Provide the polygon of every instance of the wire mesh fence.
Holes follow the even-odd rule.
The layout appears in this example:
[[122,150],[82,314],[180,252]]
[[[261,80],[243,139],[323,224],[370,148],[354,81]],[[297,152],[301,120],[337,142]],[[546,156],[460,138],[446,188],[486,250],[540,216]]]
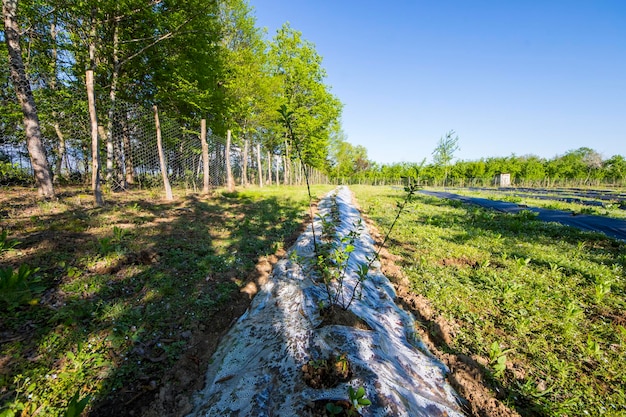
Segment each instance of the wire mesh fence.
[[[157,139],[157,129],[154,110],[136,105],[120,102],[107,113],[106,122],[99,125],[101,175],[104,184],[114,190],[163,187],[163,170],[160,162]],[[227,184],[227,157],[231,168],[233,180],[237,185],[304,184],[304,168],[299,163],[270,152],[262,151],[260,145],[239,143],[236,139],[229,148],[226,137],[214,134],[210,129],[206,132],[206,156],[208,164],[208,187],[221,187]],[[91,140],[88,114],[80,112],[70,113],[58,109],[45,112],[41,120],[43,139],[49,164],[53,172],[56,183],[74,183],[91,184]],[[195,192],[203,190],[205,182],[205,167],[200,124],[195,130],[184,126],[165,115],[159,114],[159,121],[165,172],[172,187],[181,188]],[[33,171],[25,142],[17,137],[24,132],[17,131],[0,136],[0,186],[17,185],[29,185],[34,183]],[[309,179],[315,183],[327,182],[328,178],[317,170],[309,169]]]

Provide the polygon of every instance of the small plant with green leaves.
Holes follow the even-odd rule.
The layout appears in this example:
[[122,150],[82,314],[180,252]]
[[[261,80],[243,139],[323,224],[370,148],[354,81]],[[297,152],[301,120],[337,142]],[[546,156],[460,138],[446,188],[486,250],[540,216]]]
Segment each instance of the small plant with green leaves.
[[347,415],[352,416],[356,415],[364,407],[371,405],[371,402],[366,396],[365,390],[361,385],[356,391],[352,386],[348,386],[348,391],[351,407],[348,411]]
[[493,342],[491,346],[489,351],[490,363],[495,371],[494,374],[495,377],[501,377],[506,369],[507,356],[505,355],[511,351],[511,349],[502,350],[500,344],[497,342]]
[[600,303],[611,291],[612,284],[611,280],[601,275],[597,275],[595,279],[594,288],[595,292],[595,296],[594,298],[596,303]]
[[7,230],[3,230],[0,234],[0,254],[4,252],[7,252],[14,249],[19,243],[17,240],[9,239],[8,236],[8,232]]
[[36,303],[36,294],[40,293],[46,288],[41,285],[41,278],[32,276],[39,271],[39,268],[30,268],[27,264],[23,264],[16,270],[9,267],[5,268],[0,268],[0,303],[4,305],[10,312],[23,304],[30,303]]
[[64,414],[64,417],[80,417],[80,416],[86,407],[91,397],[92,396],[88,395],[82,398],[80,397],[80,393],[78,390],[74,395],[69,402]]

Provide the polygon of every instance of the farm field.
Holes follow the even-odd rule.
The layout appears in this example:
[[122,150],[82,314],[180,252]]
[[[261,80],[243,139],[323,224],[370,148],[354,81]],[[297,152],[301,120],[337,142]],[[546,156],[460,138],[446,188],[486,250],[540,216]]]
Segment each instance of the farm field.
[[[189,397],[203,385],[206,367],[220,337],[246,309],[258,281],[270,272],[272,265],[295,240],[308,216],[308,197],[305,187],[269,187],[230,194],[218,192],[210,196],[175,194],[175,202],[163,202],[159,192],[141,191],[107,194],[105,207],[95,207],[92,196],[81,188],[62,189],[56,201],[39,202],[32,189],[5,187],[0,194],[0,279],[0,416],[62,415],[73,395],[80,399],[89,398],[88,416],[173,416],[190,409]],[[313,188],[315,195],[323,195],[333,187],[323,186]]]
[[569,211],[575,214],[589,214],[621,219],[626,219],[626,192],[622,190],[569,189],[543,189],[521,188],[447,188],[446,190],[457,194],[510,202],[530,206],[556,210]]
[[[415,295],[420,298],[422,307],[416,309],[425,330],[431,334],[435,352],[442,357],[469,357],[474,361],[499,399],[521,415],[576,416],[588,415],[621,416],[626,414],[626,371],[623,366],[626,355],[626,244],[600,235],[542,222],[524,212],[512,215],[418,194],[398,222],[388,245]],[[396,203],[403,193],[393,188],[352,186],[363,212],[384,231],[391,224]]]
[[[308,218],[306,187],[254,187],[234,193],[216,192],[210,196],[176,194],[175,202],[162,202],[159,192],[108,193],[105,207],[95,207],[89,194],[78,188],[62,189],[58,201],[42,202],[21,188],[5,188],[0,198],[1,216],[0,261],[3,284],[0,300],[0,413],[4,415],[61,415],[72,398],[88,399],[88,416],[175,416],[191,409],[190,396],[203,386],[205,371],[220,338],[245,310],[258,284],[296,238]],[[400,218],[386,246],[395,257],[398,274],[407,277],[413,304],[404,306],[416,313],[424,338],[445,363],[458,357],[476,368],[476,382],[509,408],[483,410],[473,397],[469,407],[475,415],[498,416],[624,415],[626,411],[626,373],[622,365],[626,352],[625,284],[626,252],[625,244],[594,234],[535,221],[533,216],[502,214],[418,194]],[[389,187],[352,186],[362,210],[384,232],[391,223],[403,191]],[[316,186],[313,194],[320,197],[334,187]],[[6,285],[9,274],[18,281],[16,285]]]

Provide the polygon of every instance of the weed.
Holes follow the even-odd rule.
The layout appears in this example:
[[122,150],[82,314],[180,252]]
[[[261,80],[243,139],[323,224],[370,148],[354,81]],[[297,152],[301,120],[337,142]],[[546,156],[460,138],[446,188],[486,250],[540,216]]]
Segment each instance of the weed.
[[78,390],[74,395],[69,402],[64,414],[64,417],[80,417],[83,411],[86,407],[91,397],[90,394],[80,399],[80,393]]
[[35,295],[42,292],[45,288],[41,283],[41,278],[32,276],[39,271],[39,268],[31,269],[27,264],[22,264],[16,271],[9,267],[0,269],[0,302],[5,305],[10,312],[23,304],[29,303],[33,304],[37,302]]
[[587,335],[587,340],[586,345],[587,353],[591,356],[595,358],[599,358],[601,356],[602,352],[601,348],[599,343],[590,336],[592,335]]
[[490,363],[493,367],[494,371],[494,376],[501,377],[506,369],[507,358],[506,354],[512,351],[512,349],[508,349],[502,350],[500,344],[497,342],[493,342],[491,346],[489,351]]
[[339,416],[344,411],[343,407],[339,406],[332,402],[330,402],[326,404],[326,411],[328,411],[332,417],[337,416]]
[[601,303],[605,296],[611,292],[611,287],[612,283],[611,280],[601,275],[597,275],[595,279],[595,283],[594,287],[595,291],[595,299],[594,297],[596,303]]
[[0,254],[11,250],[20,243],[16,240],[13,240],[8,238],[8,232],[7,230],[3,230],[0,234]]

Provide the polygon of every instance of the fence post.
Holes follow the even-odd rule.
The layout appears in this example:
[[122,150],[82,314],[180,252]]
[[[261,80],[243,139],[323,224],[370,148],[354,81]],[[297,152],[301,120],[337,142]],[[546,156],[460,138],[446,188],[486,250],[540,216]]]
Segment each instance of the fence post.
[[261,161],[261,152],[260,143],[256,143],[257,157],[257,164],[259,180],[259,187],[263,187],[263,171]]
[[104,205],[100,184],[99,140],[94,88],[94,73],[92,69],[86,71],[86,84],[90,119],[92,152],[92,189],[96,204],[99,206]]
[[167,172],[167,167],[165,161],[165,157],[163,151],[159,118],[158,113],[158,109],[156,105],[154,105],[153,108],[155,118],[155,122],[157,141],[157,145],[162,176],[166,195],[166,199],[169,201],[173,200],[172,190],[168,179]]
[[225,153],[225,157],[227,176],[227,190],[231,193],[235,191],[235,186],[233,177],[232,172],[230,156],[231,136],[231,131],[230,128],[227,132],[227,136]]
[[208,145],[206,137],[206,119],[201,119],[201,146],[202,150],[203,172],[203,193],[209,193],[210,181]]

